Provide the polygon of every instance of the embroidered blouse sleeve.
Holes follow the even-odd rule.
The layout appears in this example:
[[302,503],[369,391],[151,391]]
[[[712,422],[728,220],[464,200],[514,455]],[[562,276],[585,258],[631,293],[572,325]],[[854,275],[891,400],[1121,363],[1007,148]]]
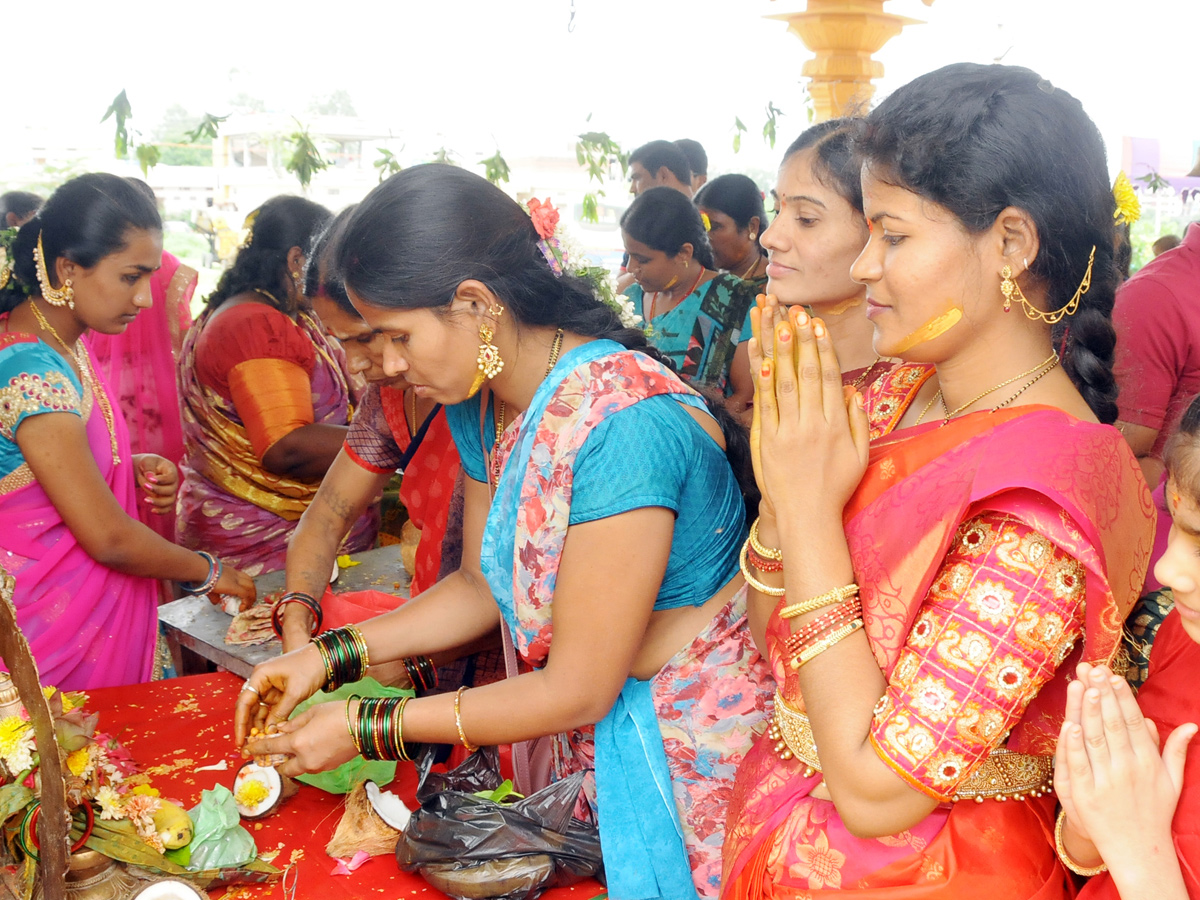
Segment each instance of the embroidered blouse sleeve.
[[82,416],[81,386],[75,374],[59,355],[34,338],[27,341],[13,341],[0,349],[0,433],[8,442],[15,443],[16,429],[29,416],[55,412],[67,412]]
[[1034,697],[1049,680],[1083,631],[1085,571],[1076,561],[1024,523],[1006,515],[986,512],[962,524],[913,626],[876,713],[870,739],[880,757],[913,787],[940,800],[948,800],[996,747],[1001,746]]

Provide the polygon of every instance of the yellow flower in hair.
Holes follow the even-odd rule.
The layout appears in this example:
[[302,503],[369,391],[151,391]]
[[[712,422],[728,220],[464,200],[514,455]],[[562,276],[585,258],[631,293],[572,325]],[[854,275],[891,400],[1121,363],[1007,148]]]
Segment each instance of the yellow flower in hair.
[[1114,219],[1117,225],[1132,225],[1141,217],[1141,204],[1127,175],[1123,171],[1118,174],[1113,186],[1113,193],[1116,204]]
[[702,212],[700,214],[705,231],[707,232],[711,231],[711,221],[709,217],[706,213]]

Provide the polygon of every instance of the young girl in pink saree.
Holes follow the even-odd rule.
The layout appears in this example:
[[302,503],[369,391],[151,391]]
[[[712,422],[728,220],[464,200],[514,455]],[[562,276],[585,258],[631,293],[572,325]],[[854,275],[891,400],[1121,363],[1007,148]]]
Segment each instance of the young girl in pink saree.
[[248,577],[211,556],[175,547],[137,521],[139,505],[168,510],[173,505],[177,473],[173,464],[157,455],[132,453],[127,429],[111,392],[100,377],[82,336],[89,328],[112,335],[122,332],[150,300],[148,281],[161,259],[161,223],[152,203],[122,178],[99,174],[82,176],[62,186],[16,236],[0,289],[0,565],[16,578],[17,622],[29,641],[44,682],[69,690],[142,682],[153,674],[157,614],[157,578],[178,580],[195,593],[234,594],[252,603],[255,588]]
[[1142,582],[1152,538],[1151,502],[1136,462],[1116,430],[1112,362],[1112,202],[1100,138],[1076,101],[1025,69],[960,64],[923,77],[893,94],[868,118],[862,142],[864,209],[873,231],[851,274],[865,286],[877,353],[907,361],[866,392],[844,391],[827,327],[797,309],[782,317],[773,301],[759,312],[750,354],[758,382],[754,412],[764,504],[747,553],[752,602],[770,610],[765,642],[778,681],[772,728],[751,752],[739,773],[726,828],[724,898],[811,898],[842,891],[879,898],[1062,898],[1074,892],[1054,849],[1050,776],[1068,674],[1076,661],[1107,662],[1117,649],[1122,622]]

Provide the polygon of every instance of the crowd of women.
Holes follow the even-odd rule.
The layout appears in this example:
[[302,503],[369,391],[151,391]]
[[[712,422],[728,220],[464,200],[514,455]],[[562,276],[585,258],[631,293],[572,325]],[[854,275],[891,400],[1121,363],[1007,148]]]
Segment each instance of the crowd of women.
[[[161,350],[177,334],[178,398],[154,387],[160,444],[134,444],[121,412],[144,417],[140,380],[120,374],[136,353],[121,342],[152,306],[171,314],[190,293],[188,270],[164,254],[156,206],[137,183],[86,174],[63,185],[9,241],[0,307],[0,564],[15,576],[18,616],[47,682],[76,688],[148,680],[154,671],[156,580],[249,605],[256,573],[286,567],[287,590],[273,611],[285,654],[257,667],[238,697],[235,738],[247,755],[280,755],[282,773],[325,771],[362,753],[408,760],[417,744],[495,745],[549,739],[546,778],[588,772],[576,815],[598,829],[613,898],[808,898],[849,891],[866,897],[1183,898],[1200,892],[1200,752],[1188,749],[1200,714],[1189,686],[1200,660],[1200,400],[1189,408],[1165,449],[1167,503],[1175,523],[1161,558],[1152,561],[1154,509],[1138,463],[1115,427],[1114,206],[1101,137],[1077,100],[1025,68],[956,64],[901,87],[867,116],[812,126],[783,154],[770,223],[754,182],[732,174],[692,188],[649,144],[633,155],[636,197],[621,221],[633,307],[648,327],[631,327],[563,257],[551,222],[465,170],[434,164],[397,173],[337,217],[303,198],[276,197],[250,216],[246,243],[193,324],[147,339]],[[373,544],[379,494],[400,468],[402,500],[420,530],[412,599],[385,614],[329,629],[326,586],[335,555]],[[1153,639],[1148,678],[1135,695],[1122,673],[1122,630],[1151,564],[1176,603]],[[360,679],[370,674],[417,687],[416,698],[295,706],[321,689]],[[176,541],[143,523],[174,513]]]

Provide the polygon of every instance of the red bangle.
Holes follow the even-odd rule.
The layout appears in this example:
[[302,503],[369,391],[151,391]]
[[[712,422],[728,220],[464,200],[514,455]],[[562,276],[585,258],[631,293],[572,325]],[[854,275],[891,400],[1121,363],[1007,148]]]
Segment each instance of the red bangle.
[[785,653],[789,656],[801,652],[818,639],[826,632],[835,628],[842,623],[860,617],[862,613],[861,601],[856,597],[836,606],[788,637],[785,643]]
[[773,573],[782,572],[784,569],[783,561],[768,558],[758,553],[751,544],[748,548],[748,560],[751,565],[759,571],[765,573]]
[[283,607],[289,603],[298,603],[304,606],[313,614],[314,624],[311,630],[311,635],[316,635],[322,630],[323,622],[323,612],[316,599],[302,592],[288,592],[275,603],[272,609],[271,619],[272,629],[277,637],[282,638],[281,615]]

